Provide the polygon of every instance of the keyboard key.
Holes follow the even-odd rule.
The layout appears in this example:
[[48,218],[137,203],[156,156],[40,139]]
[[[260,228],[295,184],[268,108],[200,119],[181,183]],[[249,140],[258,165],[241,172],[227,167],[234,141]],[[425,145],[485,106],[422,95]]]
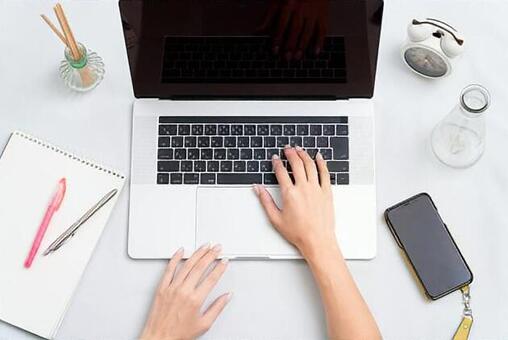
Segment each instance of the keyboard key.
[[348,135],[348,125],[336,125],[336,135]]
[[263,138],[261,137],[251,137],[250,144],[251,147],[253,148],[262,147],[263,145]]
[[170,178],[170,183],[173,184],[182,184],[182,174],[180,173],[171,173]]
[[219,172],[220,166],[218,161],[208,161],[207,164],[207,171],[210,172]]
[[193,170],[193,166],[192,161],[182,161],[181,164],[181,170],[179,171],[186,172],[192,172]]
[[316,145],[316,141],[315,137],[304,137],[303,140],[303,146],[306,148],[314,148]]
[[284,135],[286,135],[291,136],[296,134],[296,126],[294,125],[284,125]]
[[264,174],[264,184],[270,185],[274,185],[278,184],[277,178],[276,178],[275,174],[271,173],[266,173],[268,174]]
[[176,135],[177,133],[177,126],[175,125],[159,125],[159,135]]
[[224,147],[223,146],[223,137],[211,137],[211,147],[218,148]]
[[179,147],[183,147],[183,137],[176,136],[171,138],[171,147],[175,147],[173,148]]
[[192,147],[196,147],[197,143],[197,141],[196,137],[190,136],[184,138],[184,143],[185,147],[189,148]]
[[323,128],[323,135],[328,135],[330,136],[335,135],[335,126],[333,125],[324,125]]
[[246,170],[246,162],[244,161],[234,161],[234,172],[245,172]]
[[206,148],[210,147],[210,137],[198,137],[198,141],[197,143],[198,147],[202,148]]
[[330,138],[330,145],[333,149],[333,159],[335,160],[339,160],[348,159],[349,157],[349,147],[348,138],[346,137],[334,137]]
[[219,173],[217,176],[217,184],[240,184],[238,185],[245,184],[243,185],[252,184],[262,184],[262,175],[258,173],[259,174],[253,173],[226,173],[228,174]]
[[202,173],[200,177],[200,183],[206,185],[212,185],[216,183],[216,175],[213,173]]
[[337,184],[336,183],[336,174],[334,173],[330,173],[330,183],[333,185]]
[[159,161],[157,167],[159,172],[178,172],[180,168],[180,162],[176,161]]
[[264,136],[269,134],[269,125],[258,125],[257,128],[257,134],[261,136]]
[[241,149],[240,152],[240,159],[245,160],[252,159],[253,154],[252,149]]
[[349,184],[349,174],[347,173],[337,173],[336,176],[336,184],[342,185],[346,185]]
[[201,124],[197,125],[192,125],[191,131],[192,135],[203,135],[203,125],[199,125]]
[[323,159],[327,160],[331,160],[332,158],[332,149],[320,149],[319,151],[323,157]]
[[169,174],[167,173],[159,173],[157,176],[157,184],[169,184]]
[[221,161],[220,164],[220,171],[223,172],[231,172],[233,167],[232,161]]
[[348,172],[349,170],[349,162],[345,161],[328,161],[327,164],[327,166],[329,170],[329,172]]
[[272,159],[273,157],[273,155],[275,155],[279,156],[279,149],[267,149],[266,152],[266,158],[268,159]]
[[289,144],[289,138],[287,137],[277,137],[276,144],[276,146],[280,148],[284,148],[285,146]]
[[254,149],[254,159],[258,160],[262,160],[266,159],[266,154],[265,149]]
[[231,148],[237,147],[236,146],[236,137],[225,137],[224,140],[224,147]]
[[221,135],[230,135],[230,129],[229,125],[218,125],[218,134]]
[[245,125],[244,129],[245,131],[245,135],[250,136],[251,136],[256,134],[256,126],[254,125]]
[[178,134],[181,135],[189,135],[190,133],[190,125],[183,124],[185,125],[179,125],[178,128]]
[[206,170],[206,161],[195,161],[194,164],[194,171],[197,172],[205,172]]
[[243,126],[241,125],[232,125],[231,128],[231,135],[243,135]]
[[297,128],[297,135],[301,136],[310,134],[309,133],[309,126],[307,125],[298,125]]
[[186,149],[175,149],[174,154],[174,158],[179,160],[188,158],[187,157],[187,154]]
[[310,134],[316,136],[322,135],[322,125],[310,125]]
[[306,149],[307,152],[312,159],[315,159],[315,157],[318,151],[318,149],[312,148],[308,149]]
[[204,160],[211,160],[213,157],[213,149],[201,149],[201,156],[200,158]]
[[217,133],[217,126],[215,125],[205,125],[205,135],[216,135]]
[[188,156],[187,158],[191,160],[195,160],[199,159],[200,153],[199,149],[195,148],[191,149],[188,149]]
[[329,146],[328,143],[328,137],[317,137],[317,147],[322,148],[327,148]]
[[259,172],[259,162],[255,161],[248,161],[247,164],[247,172]]
[[159,137],[158,140],[158,146],[161,147],[170,147],[170,137]]
[[282,135],[282,125],[271,125],[270,128],[270,134],[273,135]]
[[293,147],[299,146],[303,146],[302,137],[297,137],[293,136],[295,137],[290,137],[290,139],[289,144]]
[[264,137],[264,147],[275,147],[276,145],[276,138],[274,137]]
[[260,171],[263,172],[272,172],[272,162],[270,161],[263,161],[261,162],[260,163]]
[[214,149],[214,159],[222,160],[226,159],[226,149]]
[[237,146],[241,148],[242,147],[249,147],[249,137],[238,137],[238,142]]
[[239,159],[239,149],[227,149],[227,159],[230,160],[235,160]]
[[168,159],[173,159],[173,149],[158,149],[158,159],[165,159],[170,160]]
[[199,184],[199,174],[195,173],[185,173],[184,176],[184,184]]

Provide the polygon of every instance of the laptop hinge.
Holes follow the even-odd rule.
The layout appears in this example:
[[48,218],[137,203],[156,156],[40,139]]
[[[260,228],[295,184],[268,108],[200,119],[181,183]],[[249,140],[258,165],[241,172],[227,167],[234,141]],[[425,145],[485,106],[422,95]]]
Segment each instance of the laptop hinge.
[[177,96],[160,97],[159,100],[202,100],[211,101],[216,100],[225,101],[232,100],[230,101],[247,100],[273,100],[296,101],[327,101],[346,100],[350,99],[345,97],[344,98],[333,96],[297,96],[299,97],[291,96],[207,96],[185,95],[179,95]]

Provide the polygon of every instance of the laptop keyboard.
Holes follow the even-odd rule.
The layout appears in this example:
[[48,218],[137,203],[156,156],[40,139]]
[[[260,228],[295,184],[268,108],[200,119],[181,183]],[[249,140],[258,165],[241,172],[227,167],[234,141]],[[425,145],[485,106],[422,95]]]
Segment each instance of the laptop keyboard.
[[347,82],[344,37],[325,37],[323,48],[318,56],[308,52],[301,60],[286,61],[282,56],[273,55],[270,37],[256,36],[251,37],[166,37],[164,45],[164,57],[162,75],[162,83],[187,82],[227,82],[250,83],[254,82],[273,83],[281,82],[288,83],[310,83],[314,82],[343,83]]
[[349,132],[348,117],[276,117],[272,116],[266,117],[190,117],[160,116],[158,125],[157,184],[168,185],[239,185],[260,184],[273,185],[278,183],[273,171],[271,159],[274,154],[279,155],[292,177],[292,172],[283,151],[286,145],[301,146],[314,158],[318,151],[323,155],[329,169],[332,184],[343,185],[349,184]]

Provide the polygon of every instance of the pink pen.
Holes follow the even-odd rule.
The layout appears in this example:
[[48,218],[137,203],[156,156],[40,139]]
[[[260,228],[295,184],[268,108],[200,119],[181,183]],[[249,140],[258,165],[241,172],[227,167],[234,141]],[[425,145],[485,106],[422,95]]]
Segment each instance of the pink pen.
[[30,268],[30,267],[37,252],[48,227],[54,214],[59,208],[64,198],[66,190],[66,180],[67,179],[63,178],[59,181],[57,190],[52,199],[48,207],[35,237],[31,248],[29,254],[24,263],[24,268]]

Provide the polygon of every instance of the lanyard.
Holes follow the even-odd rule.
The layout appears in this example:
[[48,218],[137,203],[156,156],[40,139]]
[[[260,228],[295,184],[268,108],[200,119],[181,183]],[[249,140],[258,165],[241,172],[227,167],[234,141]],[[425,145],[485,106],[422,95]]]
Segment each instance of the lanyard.
[[473,321],[472,310],[470,306],[470,289],[469,285],[461,288],[462,296],[462,300],[464,307],[463,311],[462,320],[455,333],[452,340],[468,340]]

